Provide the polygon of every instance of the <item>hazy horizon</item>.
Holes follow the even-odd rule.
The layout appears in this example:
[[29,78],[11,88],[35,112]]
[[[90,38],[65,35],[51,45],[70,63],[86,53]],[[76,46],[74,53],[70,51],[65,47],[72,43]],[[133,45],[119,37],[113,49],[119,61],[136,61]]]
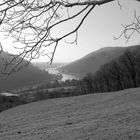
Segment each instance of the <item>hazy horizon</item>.
[[[101,49],[108,48],[123,47],[121,48],[126,47],[132,46],[135,45],[133,46],[138,45],[140,44],[132,44],[134,45],[122,46],[108,46],[102,47],[98,49],[88,53],[84,55],[79,58],[75,59],[76,60],[66,62],[64,61],[53,61],[52,65],[54,63],[62,63],[66,64],[71,63],[80,59],[84,57],[85,57],[91,53],[95,52]],[[33,60],[33,63],[48,63],[48,64],[50,63],[45,61],[41,60],[43,61]]]

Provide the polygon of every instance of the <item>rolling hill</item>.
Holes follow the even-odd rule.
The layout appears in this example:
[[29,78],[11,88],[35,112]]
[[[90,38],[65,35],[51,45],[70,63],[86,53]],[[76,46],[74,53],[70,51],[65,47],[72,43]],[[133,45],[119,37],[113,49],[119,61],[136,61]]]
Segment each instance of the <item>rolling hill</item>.
[[3,140],[139,140],[140,136],[140,87],[135,89],[129,89],[117,92],[111,93],[102,93],[86,95],[74,97],[64,98],[60,98],[42,101],[32,103],[20,106],[4,111],[0,113],[0,139]]
[[[43,71],[36,67],[31,64],[30,64],[26,67],[25,67],[19,71],[18,72],[14,72],[10,75],[8,76],[1,74],[0,75],[0,91],[2,91],[16,89],[34,85],[35,84],[39,84],[45,82],[50,81],[50,80],[52,77],[52,75],[49,75],[47,72]],[[3,69],[4,65],[3,67],[3,62],[1,58],[2,58],[7,61],[8,61],[12,58],[11,57],[8,53],[4,52],[3,51],[0,55],[0,69]],[[23,60],[23,63],[22,61],[21,65],[27,62],[28,61]],[[10,64],[8,69],[12,68],[12,64],[11,66]],[[20,59],[19,57],[18,59]],[[16,61],[18,61],[17,59]]]
[[125,51],[125,50],[129,48],[131,50],[136,49],[134,48],[140,47],[139,45],[135,45],[137,46],[121,47],[106,47],[93,52],[78,60],[71,63],[60,68],[61,69],[58,69],[64,73],[75,75],[81,77],[82,77],[89,73],[93,73],[93,74],[98,70],[105,64],[111,61],[112,60],[117,58],[122,55]]

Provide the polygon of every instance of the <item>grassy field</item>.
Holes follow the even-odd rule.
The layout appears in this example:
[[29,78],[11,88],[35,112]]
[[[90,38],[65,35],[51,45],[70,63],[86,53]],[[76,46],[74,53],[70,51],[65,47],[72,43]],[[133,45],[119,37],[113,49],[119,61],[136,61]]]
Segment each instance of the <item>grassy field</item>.
[[0,114],[0,140],[140,140],[140,87],[135,89],[130,89],[118,92],[111,93],[93,94],[73,97],[52,99],[50,100],[41,101],[19,106],[5,111]]

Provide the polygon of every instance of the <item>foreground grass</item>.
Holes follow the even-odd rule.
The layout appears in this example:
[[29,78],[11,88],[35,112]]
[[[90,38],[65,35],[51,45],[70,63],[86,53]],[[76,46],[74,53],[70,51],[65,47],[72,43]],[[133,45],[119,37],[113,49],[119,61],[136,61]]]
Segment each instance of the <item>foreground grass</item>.
[[16,107],[5,111],[0,114],[0,140],[118,140],[139,140],[140,136],[140,87],[139,88],[126,90],[119,92],[109,93],[95,94],[87,95],[65,98],[60,98],[43,101],[36,102]]

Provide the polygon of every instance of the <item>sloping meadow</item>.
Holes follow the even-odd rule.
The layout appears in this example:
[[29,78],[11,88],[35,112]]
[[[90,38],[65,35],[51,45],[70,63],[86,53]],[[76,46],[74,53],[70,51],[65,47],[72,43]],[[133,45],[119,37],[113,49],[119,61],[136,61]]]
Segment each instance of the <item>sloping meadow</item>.
[[43,101],[36,102],[16,107],[5,111],[0,114],[0,139],[3,140],[47,140],[88,140],[92,139],[99,140],[105,139],[110,140],[116,139],[131,140],[139,139],[140,137],[140,88],[136,88],[134,89],[130,89],[117,92],[108,93],[92,94],[80,96],[65,98],[52,99]]

